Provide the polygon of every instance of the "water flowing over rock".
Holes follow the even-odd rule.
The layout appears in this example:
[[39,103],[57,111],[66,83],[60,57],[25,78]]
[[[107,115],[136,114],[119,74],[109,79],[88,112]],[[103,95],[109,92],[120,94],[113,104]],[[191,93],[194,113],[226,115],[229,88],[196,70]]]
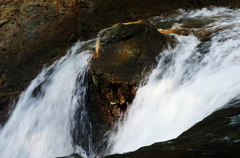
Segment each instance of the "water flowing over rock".
[[[50,97],[57,92],[49,93],[46,103],[33,109],[35,104],[30,103],[31,99],[38,100],[40,95],[38,93],[42,87],[38,85],[32,93],[26,93],[25,97],[31,98],[26,105],[21,98],[18,103],[19,107],[15,113],[24,112],[20,115],[22,120],[14,116],[11,122],[4,126],[5,122],[12,113],[21,92],[28,86],[30,82],[40,71],[44,64],[50,64],[61,57],[72,44],[80,38],[85,39],[94,38],[99,30],[120,22],[134,21],[162,14],[164,16],[179,8],[188,9],[207,7],[214,5],[219,6],[240,7],[239,0],[174,0],[170,1],[158,0],[143,1],[135,0],[52,0],[0,0],[0,108],[1,140],[5,143],[0,143],[0,152],[18,157],[26,157],[23,152],[24,144],[30,147],[36,156],[51,157],[57,153],[61,155],[72,152],[73,144],[78,145],[91,152],[91,135],[89,131],[93,126],[93,143],[100,154],[106,145],[105,141],[101,142],[105,132],[112,127],[114,122],[122,112],[123,116],[135,95],[136,88],[144,77],[144,73],[149,73],[156,63],[155,59],[157,52],[150,53],[150,57],[141,54],[149,48],[155,49],[154,43],[159,40],[163,47],[159,49],[167,48],[166,41],[175,41],[173,37],[159,33],[146,23],[141,22],[135,27],[137,23],[125,24],[118,24],[111,28],[103,30],[99,35],[97,53],[91,65],[98,66],[99,59],[103,59],[103,65],[90,70],[89,82],[84,82],[85,87],[89,83],[89,88],[84,89],[84,93],[92,93],[88,101],[79,101],[79,96],[84,94],[75,90],[74,98],[68,95],[71,93],[61,93],[56,97]],[[220,155],[217,153],[233,156],[238,153],[239,149],[238,125],[239,121],[239,110],[235,107],[225,111],[220,110],[219,115],[210,115],[216,116],[219,129],[214,125],[208,122],[215,119],[211,117],[200,123],[178,138],[176,142],[183,139],[183,144],[179,145],[173,140],[172,146],[162,143],[164,150],[173,150],[177,147],[181,150],[194,150],[191,157],[198,157],[194,155]],[[239,44],[235,42],[239,35],[233,35],[232,32],[223,34],[219,39],[210,39],[225,29],[237,29],[238,23],[233,23],[233,27],[221,27],[213,33],[212,29],[219,26],[215,22],[207,33],[203,34],[196,29],[188,30],[189,25],[180,29],[176,28],[164,30],[168,33],[174,33],[197,36],[201,42],[198,46],[201,54],[207,54],[212,50],[211,42],[220,42],[221,48],[217,50],[217,56],[222,53],[222,58],[227,58],[229,50],[237,49]],[[73,116],[73,120],[81,120],[81,108],[77,109],[75,117],[73,113],[65,115],[61,113],[70,103],[64,103],[64,97],[68,97],[70,101],[76,97],[76,103],[91,103],[92,126],[84,121],[83,127],[90,129],[83,132],[76,124],[70,136],[68,125],[77,121],[68,122],[67,118]],[[204,129],[209,124],[210,131],[204,131],[209,135],[216,128],[220,132],[209,138],[216,143],[212,146],[202,134],[200,129]],[[64,81],[68,84],[60,84],[51,90],[60,89],[64,85],[71,84],[70,77]],[[46,113],[46,109],[57,106],[55,101],[59,102],[60,108]],[[231,24],[231,17],[240,14],[232,14],[226,18],[226,25]],[[234,66],[238,61],[237,53],[231,62],[226,62]],[[66,134],[53,125],[65,125]],[[230,75],[240,70],[236,68],[233,72],[227,71],[226,77],[235,78]],[[148,33],[158,40],[148,43]],[[37,132],[31,129],[39,127],[50,129]],[[222,115],[227,117],[219,119],[228,123],[222,126],[218,119]],[[232,45],[221,44],[221,42],[230,40]],[[230,93],[223,83],[219,87]],[[200,54],[195,60],[190,60],[196,62],[203,58]],[[238,82],[227,82],[235,88]],[[44,139],[39,139],[44,133],[50,134]],[[45,119],[52,118],[39,124],[38,119]],[[52,125],[51,119],[61,122]],[[193,146],[197,143],[196,149],[188,146],[186,142]],[[106,54],[114,52],[114,56],[107,57]],[[231,125],[232,129],[225,129],[225,125]],[[169,42],[169,46],[174,46],[175,42]],[[128,31],[121,31],[126,25]],[[89,110],[84,116],[90,116]],[[56,81],[60,81],[60,77],[56,77]],[[50,101],[53,106],[47,106]],[[36,118],[32,111],[38,114]],[[17,136],[15,140],[11,133]],[[146,152],[146,157],[149,157],[149,152]],[[121,63],[128,66],[124,68]],[[29,110],[28,116],[24,114]],[[141,36],[146,38],[139,40]],[[12,145],[4,145],[8,142]],[[44,146],[44,152],[40,151]],[[205,148],[206,144],[211,147]],[[65,146],[69,149],[64,151]],[[38,112],[37,108],[43,110]],[[78,139],[84,141],[79,143]],[[44,84],[47,90],[48,85]],[[48,117],[41,117],[47,114]],[[71,70],[75,70],[75,65]],[[192,144],[189,140],[194,140]],[[223,104],[214,104],[219,106]],[[24,138],[21,133],[25,134]],[[203,50],[200,49],[205,46]]]
[[54,1],[46,0],[1,0],[0,3],[0,76],[0,109],[1,113],[0,120],[0,124],[4,124],[7,120],[9,111],[11,111],[11,102],[15,100],[16,101],[19,95],[29,84],[41,70],[45,64],[49,65],[65,54],[67,49],[77,40],[76,27],[78,19],[79,19],[86,14],[92,11],[92,1],[88,0],[80,1],[83,3],[78,3],[78,1],[72,0],[65,1],[63,0]]
[[163,0],[140,1],[138,0],[97,0],[39,0],[0,0],[0,35],[1,37],[0,44],[0,110],[2,113],[0,120],[2,125],[7,121],[7,114],[12,108],[8,105],[14,100],[16,100],[21,92],[26,89],[30,82],[41,70],[43,65],[52,63],[58,58],[62,56],[70,46],[80,38],[84,40],[95,37],[99,30],[110,26],[116,23],[123,22],[133,21],[154,16],[173,11],[180,8],[189,9],[207,7],[211,5],[222,6],[239,7],[239,0],[211,0],[207,1],[197,0],[192,1],[180,0],[167,1]]
[[[146,77],[157,64],[157,58],[161,52],[165,49],[171,48],[175,46],[177,42],[172,36],[159,33],[152,25],[142,21],[122,24],[117,24],[109,28],[103,30],[99,32],[96,47],[96,52],[95,56],[91,61],[90,74],[91,72],[90,95],[90,100],[93,115],[92,118],[93,131],[98,135],[100,133],[104,134],[120,116],[121,112],[125,112],[135,96],[135,93],[142,80]],[[99,140],[99,136],[95,141]],[[99,126],[103,124],[103,127]]]
[[82,149],[89,153],[91,152],[91,125],[89,117],[89,106],[87,106],[87,90],[88,85],[87,74],[89,64],[89,60],[92,56],[91,51],[83,48],[87,42],[82,42],[80,43],[76,43],[69,51],[66,56],[57,61],[49,67],[44,69],[31,83],[27,90],[21,94],[21,95],[15,109],[10,118],[0,132],[0,157],[7,158],[51,158],[59,156],[69,155],[77,149],[78,150]]
[[[196,18],[202,21],[203,25],[196,24],[193,28],[203,33],[203,36],[190,35],[184,36],[175,35],[179,42],[174,50],[166,50],[161,57],[157,67],[150,76],[148,81],[145,86],[140,87],[124,121],[119,127],[118,131],[110,138],[110,153],[124,153],[136,150],[138,151],[122,155],[123,157],[220,157],[220,155],[234,157],[239,157],[240,154],[239,149],[239,101],[234,100],[234,98],[239,98],[240,76],[237,72],[240,67],[238,55],[240,47],[239,29],[239,16],[240,10],[233,10],[226,8],[214,8],[211,10],[205,9],[188,12],[184,12],[180,15],[170,17],[166,20],[159,16],[158,23],[164,23],[174,21],[182,21],[180,24],[175,22],[169,28],[181,28],[196,22]],[[208,40],[202,40],[202,37],[208,37]],[[121,155],[114,155],[117,157],[121,157]],[[195,27],[200,26],[199,30]],[[145,148],[143,146],[150,146]],[[156,143],[155,145],[149,145]]]
[[240,117],[240,104],[239,100],[232,100],[222,109],[215,112],[201,121],[179,136],[178,138],[164,142],[156,143],[150,146],[140,148],[136,151],[124,154],[118,154],[104,157],[107,158],[145,158],[149,157],[153,158],[166,157],[164,158],[181,157],[212,157],[238,157],[240,154],[240,123],[239,125]]

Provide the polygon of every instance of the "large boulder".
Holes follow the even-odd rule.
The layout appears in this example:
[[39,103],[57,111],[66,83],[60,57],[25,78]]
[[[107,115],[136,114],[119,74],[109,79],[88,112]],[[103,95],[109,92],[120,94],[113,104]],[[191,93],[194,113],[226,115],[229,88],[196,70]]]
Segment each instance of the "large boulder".
[[177,41],[174,37],[160,33],[151,25],[146,22],[138,21],[139,22],[117,24],[109,28],[103,30],[99,32],[96,47],[96,53],[91,61],[90,72],[91,75],[90,80],[90,101],[92,108],[92,117],[93,135],[94,141],[99,142],[99,135],[103,135],[114,123],[126,110],[131,103],[135,95],[138,86],[157,64],[157,58],[162,51],[170,47],[174,47]]
[[148,24],[141,21],[136,22],[124,24],[117,24],[109,28],[103,30],[99,32],[96,47],[96,54],[91,63],[91,71],[94,84],[110,103],[112,105],[117,105],[121,106],[129,102],[131,102],[135,95],[136,88],[153,67],[155,67],[157,63],[156,57],[165,49],[167,49],[169,45],[173,47],[176,41],[173,37],[159,33],[154,27]]

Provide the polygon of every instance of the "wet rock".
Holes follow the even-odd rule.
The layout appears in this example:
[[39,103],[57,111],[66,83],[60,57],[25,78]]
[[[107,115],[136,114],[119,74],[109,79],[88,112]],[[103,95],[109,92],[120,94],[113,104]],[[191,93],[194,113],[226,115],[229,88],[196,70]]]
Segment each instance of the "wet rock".
[[137,158],[141,157],[142,158],[149,157],[153,158],[164,157],[168,158],[173,157],[179,158],[180,157],[228,157],[240,157],[240,100],[232,100],[223,108],[213,113],[198,123],[182,134],[177,138],[169,141],[156,143],[150,146],[140,148],[136,151],[124,154],[118,154],[114,155],[106,156],[106,158]]
[[71,155],[64,157],[55,157],[58,158],[84,158],[78,154],[71,154]]
[[[138,21],[139,22],[117,24],[109,28],[103,30],[99,32],[96,47],[96,53],[94,57],[91,61],[90,72],[91,76],[90,81],[91,82],[90,89],[91,89],[90,96],[90,102],[92,106],[92,119],[93,131],[99,133],[105,133],[114,123],[120,116],[122,111],[124,113],[132,101],[135,96],[136,91],[141,82],[151,71],[157,64],[157,58],[162,51],[170,47],[174,47],[177,42],[175,38],[169,35],[161,34],[151,25],[146,22]],[[102,127],[98,125],[102,125]]]
[[91,71],[94,84],[98,89],[112,105],[117,104],[122,105],[127,103],[125,102],[131,102],[135,95],[136,88],[144,78],[157,63],[156,57],[165,49],[167,49],[169,45],[174,47],[176,40],[172,37],[168,35],[164,35],[160,33],[150,25],[140,21],[135,23],[117,24],[109,28],[103,30],[99,32],[96,47],[96,53],[95,57],[91,62]]
[[20,93],[22,92],[9,92],[7,93],[0,93],[0,129],[5,124],[8,119],[8,118],[12,113],[14,109]]

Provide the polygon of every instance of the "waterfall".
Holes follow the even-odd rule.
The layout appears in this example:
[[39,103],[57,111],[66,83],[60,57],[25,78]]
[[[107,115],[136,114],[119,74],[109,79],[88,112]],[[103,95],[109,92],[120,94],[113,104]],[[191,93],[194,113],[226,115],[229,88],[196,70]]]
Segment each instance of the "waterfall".
[[[85,150],[90,150],[91,142],[91,126],[86,109],[86,91],[88,84],[86,79],[89,62],[92,51],[88,49],[93,46],[95,42],[94,40],[91,41],[77,43],[69,50],[66,56],[55,62],[52,66],[43,69],[43,70],[31,83],[25,92],[22,93],[17,104],[12,116],[0,132],[0,157],[5,158],[53,158],[59,156],[70,155],[74,150],[74,144],[77,140],[72,140],[72,135],[75,131],[79,137],[84,137],[83,142],[78,142],[79,145],[87,147]],[[74,119],[78,120],[78,126],[80,126],[81,130],[77,131],[75,129]],[[77,117],[76,111],[80,112]]]
[[[155,21],[151,22],[156,25],[156,27],[171,23],[173,25],[171,29],[173,31],[177,29],[181,30],[193,31],[188,36],[174,35],[180,42],[174,50],[167,50],[161,54],[157,68],[154,69],[145,84],[140,87],[134,100],[128,111],[123,123],[119,123],[117,132],[112,134],[109,141],[111,153],[121,153],[133,151],[143,146],[151,145],[156,142],[164,141],[175,138],[195,124],[216,110],[224,106],[230,100],[239,96],[240,92],[240,10],[232,10],[225,8],[213,8],[187,12],[179,10],[180,14],[169,17],[155,17]],[[194,32],[197,34],[210,32],[209,39],[206,40],[195,37]],[[202,26],[195,26],[197,24]]]
[[[179,42],[175,48],[163,51],[158,58],[158,65],[138,89],[135,99],[125,115],[125,118],[118,123],[118,130],[110,134],[109,143],[109,154],[129,152],[144,146],[163,141],[175,138],[195,124],[216,110],[223,107],[228,101],[239,96],[240,90],[240,10],[233,10],[225,8],[215,8],[205,9],[187,12],[182,10],[178,10],[178,14],[171,15],[167,17],[162,16],[154,17],[151,22],[161,31],[170,32],[174,32],[188,31],[188,35],[176,34],[172,34]],[[84,158],[89,157],[97,157],[92,152],[91,132],[92,132],[87,103],[87,90],[88,86],[87,79],[87,72],[92,50],[96,39],[85,42],[78,42],[68,51],[67,55],[63,57],[48,68],[44,68],[40,74],[34,79],[26,90],[21,95],[15,109],[7,123],[0,131],[0,157],[5,158],[51,158],[69,155],[77,149]],[[209,36],[205,39],[201,37]]]

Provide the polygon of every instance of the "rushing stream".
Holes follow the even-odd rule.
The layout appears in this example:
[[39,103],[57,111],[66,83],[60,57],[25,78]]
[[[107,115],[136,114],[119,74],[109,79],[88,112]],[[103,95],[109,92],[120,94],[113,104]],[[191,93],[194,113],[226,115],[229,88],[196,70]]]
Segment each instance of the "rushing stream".
[[[91,129],[83,128],[90,125],[85,108],[85,98],[87,85],[85,77],[87,73],[88,65],[88,60],[91,56],[90,51],[88,50],[83,51],[79,54],[76,53],[81,50],[85,43],[85,42],[75,44],[71,49],[67,55],[60,60],[56,62],[50,67],[45,69],[33,80],[28,88],[21,96],[11,117],[0,133],[0,158],[53,158],[59,156],[70,155],[74,150],[72,143],[71,130],[74,129],[74,115],[76,110],[80,108],[82,109],[81,118],[82,123],[81,124],[83,130],[81,134],[87,133],[90,140],[91,133]],[[85,139],[91,147],[91,141],[86,138]]]
[[[211,10],[203,9],[195,11],[187,12],[179,10],[178,15],[174,14],[167,17],[162,16],[151,18],[152,23],[158,28],[160,32],[171,33],[178,39],[179,43],[174,50],[166,50],[160,54],[158,66],[152,72],[145,83],[139,87],[136,97],[129,109],[123,122],[119,123],[118,131],[111,134],[109,141],[109,154],[128,152],[153,143],[168,140],[176,137],[207,116],[217,109],[221,108],[231,99],[240,96],[240,10],[232,10],[224,8],[212,8]],[[6,125],[0,130],[0,158],[53,158],[59,156],[69,155],[77,149],[85,157],[87,156],[81,148],[87,149],[87,153],[91,155],[91,125],[88,114],[86,97],[87,93],[87,82],[86,77],[90,59],[92,55],[89,49],[93,47],[94,41],[77,43],[70,49],[66,56],[56,62],[51,66],[43,70],[31,83],[25,92],[21,94],[15,110]],[[80,142],[74,142],[75,136],[80,138]],[[75,126],[80,126],[80,130],[76,130]],[[80,116],[74,114],[79,110]],[[79,125],[74,124],[76,118]],[[75,143],[81,146],[76,148]]]
[[[157,67],[149,77],[147,83],[138,90],[135,99],[128,112],[123,124],[119,123],[119,128],[117,133],[112,135],[110,139],[111,149],[111,153],[121,153],[135,150],[140,147],[175,138],[195,124],[210,114],[217,109],[222,107],[230,100],[240,95],[240,10],[232,10],[224,8],[213,8],[211,11],[206,9],[195,11],[189,13],[179,10],[181,15],[166,18],[162,17],[155,17],[155,21],[151,22],[157,27],[164,26],[164,24],[173,25],[170,29],[169,27],[166,32],[174,32],[182,34],[190,34],[187,36],[175,35],[179,42],[178,46],[173,50],[167,50],[162,54]],[[208,36],[207,40],[203,39]]]

